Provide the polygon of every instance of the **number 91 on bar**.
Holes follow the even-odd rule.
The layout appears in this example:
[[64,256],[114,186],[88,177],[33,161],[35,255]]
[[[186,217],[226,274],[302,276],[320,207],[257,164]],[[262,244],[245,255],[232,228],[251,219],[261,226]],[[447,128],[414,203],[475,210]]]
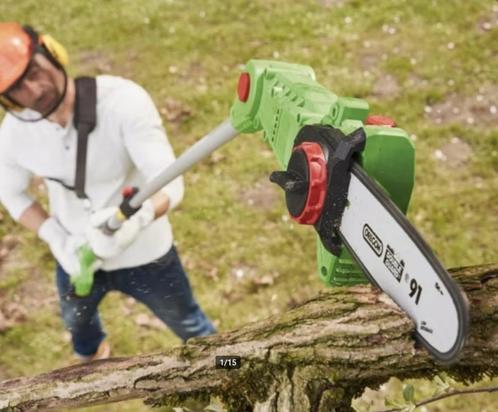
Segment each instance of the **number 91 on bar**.
[[241,357],[239,356],[217,356],[215,357],[216,367],[218,369],[239,369],[241,366]]

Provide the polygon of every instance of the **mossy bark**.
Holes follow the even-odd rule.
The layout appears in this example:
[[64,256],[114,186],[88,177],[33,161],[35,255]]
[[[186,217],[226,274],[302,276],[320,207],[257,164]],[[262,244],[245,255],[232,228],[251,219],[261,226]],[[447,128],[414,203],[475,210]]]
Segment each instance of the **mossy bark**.
[[[471,305],[471,332],[460,360],[449,368],[435,362],[424,349],[417,348],[412,336],[414,324],[385,295],[368,285],[326,290],[312,299],[281,315],[247,325],[240,329],[209,337],[192,339],[186,345],[164,353],[130,358],[118,358],[60,369],[34,377],[14,379],[0,383],[0,411],[21,411],[39,408],[45,409],[84,406],[140,398],[152,405],[179,405],[188,398],[208,399],[212,396],[222,399],[227,410],[240,412],[244,411],[275,412],[294,410],[305,411],[350,411],[352,398],[361,394],[366,387],[377,387],[393,376],[401,378],[430,377],[443,370],[449,373],[457,380],[471,382],[485,375],[498,376],[498,264],[452,270],[453,275],[466,291]],[[233,370],[216,369],[214,360],[216,355],[236,355],[242,357],[242,368]]]

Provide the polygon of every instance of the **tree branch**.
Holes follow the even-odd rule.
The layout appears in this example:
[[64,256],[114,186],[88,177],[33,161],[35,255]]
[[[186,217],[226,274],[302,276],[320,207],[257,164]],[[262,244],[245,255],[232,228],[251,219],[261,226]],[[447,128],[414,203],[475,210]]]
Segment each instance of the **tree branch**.
[[[471,333],[460,361],[450,368],[435,363],[425,350],[414,347],[412,322],[385,296],[369,285],[329,289],[299,306],[281,315],[214,336],[192,339],[185,345],[162,353],[126,358],[118,358],[60,369],[34,377],[14,379],[0,383],[0,411],[43,409],[85,406],[141,397],[149,405],[178,405],[189,397],[206,399],[214,395],[222,399],[229,411],[350,411],[352,398],[361,394],[366,387],[376,388],[392,377],[405,378],[430,378],[443,371],[466,383],[481,379],[485,375],[498,376],[498,264],[454,270],[453,275],[465,289],[471,304]],[[215,368],[215,357],[219,355],[236,355],[242,357],[241,369],[228,370]]]

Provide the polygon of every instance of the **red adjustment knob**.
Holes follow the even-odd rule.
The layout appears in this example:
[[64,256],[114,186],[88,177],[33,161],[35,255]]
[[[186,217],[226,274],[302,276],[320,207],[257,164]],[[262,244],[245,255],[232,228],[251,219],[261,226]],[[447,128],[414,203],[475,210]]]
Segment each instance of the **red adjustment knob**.
[[309,182],[306,202],[304,208],[299,216],[290,216],[296,221],[301,224],[307,224],[312,225],[316,223],[320,216],[323,208],[327,191],[327,164],[322,147],[318,143],[312,142],[305,142],[293,148],[293,152],[299,150],[303,151],[307,159],[308,167],[308,180]]
[[364,123],[366,125],[375,125],[391,127],[395,127],[397,125],[396,124],[395,120],[391,118],[386,116],[376,115],[369,115],[366,119]]

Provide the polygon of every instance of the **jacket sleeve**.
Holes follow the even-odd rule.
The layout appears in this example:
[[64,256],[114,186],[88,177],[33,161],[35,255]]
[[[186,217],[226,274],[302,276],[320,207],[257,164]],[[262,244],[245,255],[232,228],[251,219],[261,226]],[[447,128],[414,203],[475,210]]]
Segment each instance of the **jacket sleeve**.
[[[119,103],[119,114],[121,131],[127,151],[136,167],[146,178],[148,183],[175,161],[175,156],[162,124],[161,118],[149,94],[141,87],[131,81],[128,87],[120,93],[121,99]],[[184,190],[183,177],[179,176],[162,189],[168,196],[170,203],[169,210],[175,208],[183,198]]]
[[18,220],[24,211],[32,204],[34,200],[27,192],[31,180],[33,176],[31,172],[22,167],[15,161],[14,157],[9,148],[7,131],[0,127],[0,201],[11,215],[13,219]]

